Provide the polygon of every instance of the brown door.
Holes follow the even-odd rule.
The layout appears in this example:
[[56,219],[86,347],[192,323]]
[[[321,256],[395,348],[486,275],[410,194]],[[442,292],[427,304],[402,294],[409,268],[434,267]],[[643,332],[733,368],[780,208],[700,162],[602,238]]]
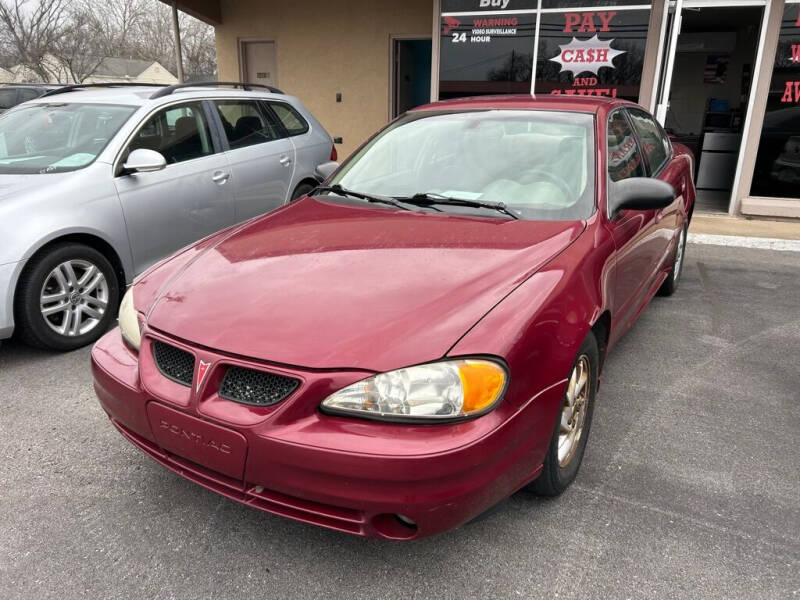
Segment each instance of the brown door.
[[277,70],[276,49],[275,42],[271,41],[247,41],[242,43],[243,75],[246,82],[272,86],[277,86]]

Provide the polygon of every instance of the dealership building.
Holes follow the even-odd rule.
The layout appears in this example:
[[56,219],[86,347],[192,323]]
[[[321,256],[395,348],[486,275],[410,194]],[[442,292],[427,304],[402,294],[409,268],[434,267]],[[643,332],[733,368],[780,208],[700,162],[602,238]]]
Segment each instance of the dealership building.
[[273,85],[301,98],[340,144],[340,157],[348,154],[376,130],[402,112],[430,100],[489,94],[527,94],[608,95],[636,101],[656,114],[672,137],[694,150],[699,212],[788,219],[800,219],[800,0],[465,0],[182,0],[176,7],[215,26],[220,80],[242,80]]

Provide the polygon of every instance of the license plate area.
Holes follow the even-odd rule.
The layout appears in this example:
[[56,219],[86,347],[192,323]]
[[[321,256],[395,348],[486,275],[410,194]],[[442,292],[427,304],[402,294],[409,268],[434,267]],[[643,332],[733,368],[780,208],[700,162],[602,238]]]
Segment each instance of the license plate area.
[[238,432],[210,423],[154,402],[149,402],[147,406],[148,419],[156,442],[164,450],[217,472],[239,480],[243,479],[247,450],[247,439]]

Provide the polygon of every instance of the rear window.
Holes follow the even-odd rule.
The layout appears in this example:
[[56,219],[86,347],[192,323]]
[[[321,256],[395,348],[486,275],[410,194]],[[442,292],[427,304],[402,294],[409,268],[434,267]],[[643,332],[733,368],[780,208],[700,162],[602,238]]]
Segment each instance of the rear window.
[[24,102],[33,99],[38,98],[41,94],[39,90],[27,88],[22,88],[24,89],[20,89],[20,93],[19,98],[20,102]]
[[15,101],[17,96],[17,89],[0,89],[0,110],[10,108],[15,105]]
[[290,136],[295,136],[305,134],[309,129],[309,124],[292,106],[282,103],[275,102],[270,105],[287,131]]
[[280,136],[274,123],[270,122],[263,113],[256,101],[244,100],[216,100],[215,104],[231,149],[233,150],[263,143],[279,139]]

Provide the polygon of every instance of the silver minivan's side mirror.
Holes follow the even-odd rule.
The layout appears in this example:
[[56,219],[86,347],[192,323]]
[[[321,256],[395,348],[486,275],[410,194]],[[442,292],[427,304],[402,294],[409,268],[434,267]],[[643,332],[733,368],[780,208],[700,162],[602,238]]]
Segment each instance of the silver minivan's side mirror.
[[315,176],[320,183],[328,179],[340,166],[338,162],[334,161],[328,161],[330,162],[323,163],[317,166],[315,170]]
[[145,173],[163,170],[167,165],[165,157],[160,153],[153,150],[140,148],[131,151],[123,167],[125,173]]
[[609,218],[613,219],[623,210],[656,210],[668,207],[675,201],[676,193],[673,186],[660,180],[646,177],[633,177],[610,183],[608,190],[608,206]]

